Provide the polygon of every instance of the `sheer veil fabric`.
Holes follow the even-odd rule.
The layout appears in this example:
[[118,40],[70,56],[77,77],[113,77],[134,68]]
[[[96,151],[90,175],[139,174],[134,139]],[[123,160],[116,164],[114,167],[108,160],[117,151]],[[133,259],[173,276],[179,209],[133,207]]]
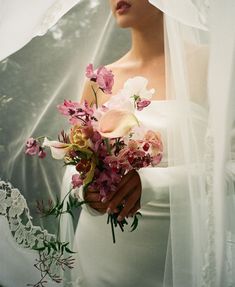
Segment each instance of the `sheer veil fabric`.
[[[167,71],[167,99],[174,102],[172,117],[174,123],[168,135],[169,168],[167,166],[169,177],[165,184],[170,186],[171,224],[165,268],[164,287],[196,287],[207,286],[228,287],[235,285],[234,262],[235,226],[233,222],[234,206],[235,153],[234,134],[234,100],[235,85],[232,80],[235,72],[234,64],[235,38],[233,34],[235,5],[232,0],[221,1],[195,0],[178,0],[177,4],[172,0],[148,0],[165,14],[165,47]],[[49,133],[56,134],[58,130],[55,106],[65,98],[78,99],[82,87],[84,66],[90,62],[106,64],[116,58],[119,54],[110,55],[112,45],[120,45],[120,56],[123,52],[121,43],[127,43],[126,38],[117,34],[106,1],[62,1],[36,1],[37,8],[33,7],[30,1],[22,0],[16,3],[8,0],[0,0],[0,39],[3,44],[0,50],[0,65],[3,87],[0,91],[1,131],[4,140],[0,143],[1,158],[5,160],[0,165],[2,179],[8,179],[21,189],[30,206],[40,193],[33,189],[45,190],[43,197],[51,196],[62,185],[61,191],[67,190],[61,181],[61,167],[56,167],[49,162],[38,163],[23,159],[22,153],[24,139],[33,134]],[[62,65],[50,69],[53,76],[39,73],[43,68],[38,65],[38,71],[29,78],[40,76],[34,88],[42,88],[40,93],[32,93],[39,101],[24,95],[33,91],[26,87],[23,94],[16,86],[22,79],[22,67],[28,68],[36,63],[35,56],[48,54],[48,45],[41,45],[40,39],[35,39],[32,43],[32,49],[39,49],[31,56],[31,64],[20,67],[19,63],[27,60],[27,52],[21,51],[6,59],[11,54],[23,46],[35,36],[44,34],[51,26],[75,4],[78,4],[67,14],[71,22],[62,20],[42,38],[49,38],[49,34],[55,37],[51,43],[57,47],[64,41],[63,49],[69,55],[63,58],[66,68],[62,69]],[[6,122],[5,117],[9,112],[22,114],[22,124],[24,128],[21,135],[9,131],[19,118],[12,116],[12,120]],[[62,238],[72,241],[74,232],[71,218],[64,217],[62,223]],[[74,33],[66,38],[62,33],[65,27],[75,22],[74,16],[80,23],[77,40],[71,43]],[[7,80],[9,70],[18,81],[13,82],[15,86],[11,87]],[[53,52],[46,57],[40,59],[45,62],[55,53]],[[50,229],[51,223],[41,222]],[[66,177],[72,172],[67,168]],[[33,169],[31,178],[27,175]],[[23,100],[16,97],[18,92]],[[62,54],[58,53],[58,63]],[[31,74],[25,74],[26,79]],[[33,105],[26,104],[31,101]],[[20,256],[24,257],[24,251]]]

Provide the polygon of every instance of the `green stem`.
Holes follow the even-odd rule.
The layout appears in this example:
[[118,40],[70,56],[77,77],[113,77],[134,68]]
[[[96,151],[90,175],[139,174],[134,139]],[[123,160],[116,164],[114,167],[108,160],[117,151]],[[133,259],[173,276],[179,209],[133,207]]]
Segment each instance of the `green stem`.
[[95,91],[95,90],[92,84],[91,87],[94,94],[95,100],[96,109],[98,109],[98,104],[97,91],[99,90]]
[[111,154],[111,148],[110,143],[108,138],[105,138],[104,141],[106,145],[108,153],[109,153],[110,156]]
[[116,243],[115,236],[114,228],[113,219],[113,215],[111,215],[111,227],[112,233],[113,243],[115,244]]

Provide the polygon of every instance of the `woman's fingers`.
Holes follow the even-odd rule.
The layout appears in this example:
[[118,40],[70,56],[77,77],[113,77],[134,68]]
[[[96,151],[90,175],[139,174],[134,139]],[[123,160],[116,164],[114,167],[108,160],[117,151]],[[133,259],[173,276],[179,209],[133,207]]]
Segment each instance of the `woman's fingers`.
[[132,210],[136,210],[137,206],[139,206],[138,201],[139,203],[140,194],[140,190],[136,189],[131,193],[127,199],[125,204],[123,208],[118,217],[118,220],[121,221],[131,213],[134,211]]
[[119,207],[118,206],[122,205],[123,201],[125,201],[124,207],[120,216],[124,216],[123,215],[127,216],[129,211],[135,206],[136,202],[140,199],[141,193],[141,184],[139,176],[137,172],[136,171],[132,171],[126,175],[123,179],[123,184],[122,182],[121,187],[117,191],[111,200],[108,207],[107,211],[108,213],[115,212],[115,209]]
[[140,200],[138,200],[133,208],[129,211],[128,216],[129,217],[133,217],[141,207],[140,204]]
[[134,170],[127,173],[127,174],[123,176],[122,180],[120,182],[117,187],[117,191],[111,192],[104,198],[103,197],[102,202],[107,203],[105,202],[111,201],[114,197],[125,184],[134,176],[134,172],[135,172]]
[[107,209],[108,205],[108,203],[105,204],[100,201],[101,198],[100,193],[91,191],[87,191],[85,195],[85,200],[89,205],[91,207],[102,213],[105,213]]

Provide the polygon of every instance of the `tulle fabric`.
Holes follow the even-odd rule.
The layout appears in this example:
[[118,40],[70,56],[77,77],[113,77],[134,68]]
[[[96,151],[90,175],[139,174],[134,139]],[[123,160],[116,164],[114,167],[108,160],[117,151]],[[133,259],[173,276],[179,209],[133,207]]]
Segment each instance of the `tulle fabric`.
[[[165,266],[165,276],[164,287],[191,287],[208,286],[227,287],[235,285],[234,260],[235,227],[233,222],[234,206],[234,181],[235,177],[234,156],[234,102],[234,65],[235,37],[233,31],[234,24],[235,5],[233,1],[181,0],[151,0],[150,2],[165,13],[165,45],[167,69],[167,99],[176,101],[178,112],[175,116],[175,125],[170,132],[168,140],[169,163],[177,172],[170,177],[183,178],[177,185],[170,187],[171,215],[171,234],[168,244],[168,254]],[[0,63],[1,75],[0,105],[1,132],[1,177],[10,180],[22,190],[34,212],[34,199],[56,195],[59,191],[64,170],[50,161],[44,162],[32,161],[23,155],[24,139],[33,134],[48,134],[55,135],[59,126],[59,118],[55,116],[55,106],[65,98],[78,99],[83,85],[83,72],[86,64],[91,62],[107,64],[119,57],[129,45],[125,34],[117,34],[107,4],[103,1],[51,1],[47,0],[35,2],[0,0],[0,36],[1,40],[0,59],[6,59]],[[62,19],[51,31],[41,39],[36,39],[21,51],[9,58],[5,58],[23,46],[34,36],[42,34],[76,3],[78,3],[68,16],[67,21]],[[73,226],[70,217],[63,217],[62,236],[72,241],[73,237]],[[72,34],[75,23],[79,23],[76,33]],[[60,2],[59,10],[50,8]],[[40,221],[49,228],[53,224]],[[43,65],[36,60],[40,57]],[[38,4],[36,9],[31,6]],[[122,43],[127,44],[122,48]],[[51,58],[56,64],[52,64]]]

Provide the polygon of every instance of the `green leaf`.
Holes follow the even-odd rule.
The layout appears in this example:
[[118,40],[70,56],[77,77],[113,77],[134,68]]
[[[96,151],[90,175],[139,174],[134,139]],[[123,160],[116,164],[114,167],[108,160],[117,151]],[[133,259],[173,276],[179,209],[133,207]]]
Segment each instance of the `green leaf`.
[[77,253],[72,251],[67,247],[65,247],[65,251],[68,253],[73,254]]

